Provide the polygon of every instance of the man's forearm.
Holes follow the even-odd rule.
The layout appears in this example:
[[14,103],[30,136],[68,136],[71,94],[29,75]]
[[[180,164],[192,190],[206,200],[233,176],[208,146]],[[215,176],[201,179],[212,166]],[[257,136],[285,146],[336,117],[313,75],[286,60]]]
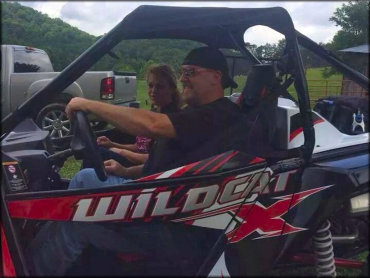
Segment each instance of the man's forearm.
[[166,137],[168,138],[175,137],[175,131],[168,117],[164,114],[157,113],[141,109],[113,105],[96,101],[89,101],[85,107],[85,111],[96,115],[103,120],[108,122],[127,133],[133,135],[137,135],[146,136],[152,138]]

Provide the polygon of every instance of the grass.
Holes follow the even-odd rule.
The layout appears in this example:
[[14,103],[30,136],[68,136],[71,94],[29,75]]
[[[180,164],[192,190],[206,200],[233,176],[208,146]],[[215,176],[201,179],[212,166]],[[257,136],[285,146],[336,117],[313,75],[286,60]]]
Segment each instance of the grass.
[[[316,100],[323,97],[339,95],[341,93],[343,74],[335,74],[325,79],[322,75],[326,67],[322,67],[320,68],[312,68],[306,69],[306,77],[309,94],[311,105],[312,106]],[[289,93],[291,93],[293,97],[297,98],[295,89],[293,84],[288,89]]]
[[335,74],[327,78],[322,78],[322,73],[326,68],[311,68],[306,70],[306,76],[310,97],[312,100],[316,100],[322,97],[338,95],[341,93],[343,74]]
[[81,160],[77,160],[72,156],[71,158],[70,156],[64,164],[59,173],[63,179],[64,178],[70,179],[80,170],[81,166]]
[[150,108],[149,102],[149,98],[147,92],[147,85],[146,80],[141,79],[137,79],[137,100],[140,101],[140,108],[146,109],[149,110]]
[[[302,277],[306,276],[313,277],[317,276],[316,271],[314,266],[310,267],[298,267],[294,269],[286,270],[274,270],[272,274],[272,276],[287,276]],[[363,271],[360,269],[353,269],[338,267],[336,267],[336,271],[337,277],[359,277],[363,276],[361,272]],[[369,253],[370,252],[366,251],[354,257],[353,260],[359,260],[363,262],[366,262]]]

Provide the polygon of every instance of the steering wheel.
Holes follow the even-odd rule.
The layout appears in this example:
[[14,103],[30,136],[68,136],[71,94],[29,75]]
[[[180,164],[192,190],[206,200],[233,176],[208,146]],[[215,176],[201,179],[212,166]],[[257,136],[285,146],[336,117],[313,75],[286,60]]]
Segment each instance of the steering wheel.
[[70,146],[74,155],[76,159],[87,159],[91,162],[96,173],[98,177],[101,181],[105,181],[107,178],[107,176],[102,158],[98,150],[98,146],[96,141],[96,137],[92,131],[91,127],[85,113],[82,111],[76,111],[74,114],[72,123],[73,133],[73,137]]

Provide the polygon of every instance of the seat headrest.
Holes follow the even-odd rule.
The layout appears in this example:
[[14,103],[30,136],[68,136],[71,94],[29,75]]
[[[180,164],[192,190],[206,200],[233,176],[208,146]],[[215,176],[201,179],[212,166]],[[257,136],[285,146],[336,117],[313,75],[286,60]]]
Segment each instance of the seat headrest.
[[247,107],[252,107],[257,105],[260,99],[264,97],[268,89],[272,87],[275,76],[274,66],[270,64],[259,64],[253,66],[250,71],[247,78],[245,85],[241,94],[241,106]]

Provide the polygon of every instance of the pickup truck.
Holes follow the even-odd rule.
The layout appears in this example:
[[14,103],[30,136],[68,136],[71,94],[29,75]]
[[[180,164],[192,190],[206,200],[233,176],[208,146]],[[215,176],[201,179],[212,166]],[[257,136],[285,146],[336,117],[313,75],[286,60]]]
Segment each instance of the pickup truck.
[[[87,71],[79,78],[62,92],[47,103],[44,107],[35,109],[30,116],[42,129],[50,131],[50,135],[51,139],[59,139],[71,135],[71,125],[64,112],[65,107],[71,98],[78,96],[79,97],[106,102],[113,104],[138,107],[139,103],[136,100],[136,73],[109,71]],[[1,45],[1,89],[2,119],[12,112],[26,100],[36,93],[60,73],[55,72],[49,57],[47,53],[43,50],[31,47],[16,45]],[[104,127],[105,123],[100,122],[96,119],[92,121],[94,129],[98,130]]]

